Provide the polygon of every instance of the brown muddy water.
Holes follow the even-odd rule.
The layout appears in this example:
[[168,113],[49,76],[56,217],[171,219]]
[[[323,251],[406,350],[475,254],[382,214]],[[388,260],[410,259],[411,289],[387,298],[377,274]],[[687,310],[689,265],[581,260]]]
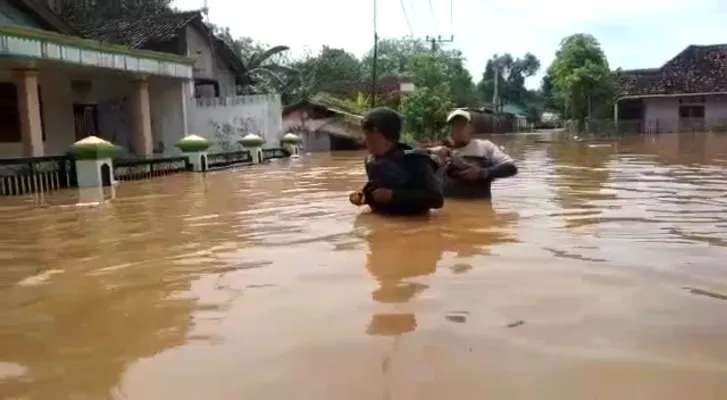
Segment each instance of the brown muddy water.
[[42,198],[0,198],[0,399],[267,400],[474,399],[726,399],[727,387],[727,137],[691,134],[636,137],[596,145],[563,141],[543,143],[540,135],[495,137],[520,163],[520,175],[495,184],[493,204],[449,201],[444,209],[423,220],[384,219],[349,205],[346,193],[363,183],[361,154],[317,155],[231,171],[173,176],[122,184],[99,206],[76,206],[73,192]]

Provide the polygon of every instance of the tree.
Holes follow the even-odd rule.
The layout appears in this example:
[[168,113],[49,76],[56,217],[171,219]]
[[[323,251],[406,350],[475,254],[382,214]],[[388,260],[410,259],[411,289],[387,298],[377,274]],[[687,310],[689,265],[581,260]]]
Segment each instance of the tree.
[[521,58],[513,58],[511,54],[507,53],[500,55],[495,54],[487,63],[481,79],[477,86],[477,90],[480,95],[481,100],[488,103],[493,101],[495,89],[495,75],[497,71],[499,103],[504,104],[516,104],[522,106],[527,106],[531,105],[537,101],[537,93],[526,90],[525,83],[526,79],[535,75],[540,69],[540,61],[532,53],[527,53]]
[[[471,75],[464,66],[465,59],[459,50],[446,50],[439,48],[434,51],[423,41],[405,38],[401,39],[383,39],[379,42],[377,52],[377,77],[396,77],[403,81],[413,82],[414,78],[412,70],[416,61],[425,55],[436,58],[443,71],[450,95],[455,105],[461,107],[477,105],[478,101]],[[364,82],[372,80],[373,49],[362,58],[362,69],[364,76]]]
[[453,107],[445,62],[435,54],[424,54],[413,58],[410,64],[410,73],[416,88],[413,93],[408,94],[402,103],[402,111],[404,115],[407,133],[413,135],[412,139],[417,140],[425,136],[439,138],[446,124],[446,115]]
[[279,45],[262,50],[258,50],[249,55],[240,54],[240,57],[245,68],[245,75],[242,80],[248,84],[243,89],[243,94],[252,94],[276,92],[289,83],[292,75],[297,74],[297,71],[287,66],[277,63],[273,61],[275,57],[289,50],[288,46]]
[[287,55],[289,47],[281,45],[271,46],[259,42],[249,37],[233,38],[229,28],[208,24],[217,37],[229,45],[238,56],[245,68],[245,75],[241,79],[244,84],[242,88],[242,93],[247,94],[267,93],[272,92],[280,93],[285,88],[296,85],[299,81],[298,72],[293,68],[289,67],[290,61]]
[[308,57],[294,64],[294,68],[296,68],[310,87],[312,92],[326,92],[335,95],[349,98],[353,98],[360,91],[363,77],[361,63],[356,56],[342,49],[324,46],[316,56]]
[[587,119],[591,114],[594,104],[601,110],[611,100],[613,84],[612,78],[607,59],[597,40],[590,34],[575,34],[564,38],[561,42],[560,48],[556,53],[556,57],[548,71],[549,80],[556,98],[563,103],[566,113],[577,122],[578,133],[583,133]]

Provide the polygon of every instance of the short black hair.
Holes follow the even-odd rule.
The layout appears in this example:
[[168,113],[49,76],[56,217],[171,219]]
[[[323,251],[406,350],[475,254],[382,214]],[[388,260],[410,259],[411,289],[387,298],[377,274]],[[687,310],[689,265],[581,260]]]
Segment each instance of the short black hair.
[[400,114],[391,108],[384,107],[374,108],[365,114],[362,124],[363,131],[371,131],[375,129],[379,131],[387,140],[394,143],[398,143],[400,139],[403,126],[403,120]]

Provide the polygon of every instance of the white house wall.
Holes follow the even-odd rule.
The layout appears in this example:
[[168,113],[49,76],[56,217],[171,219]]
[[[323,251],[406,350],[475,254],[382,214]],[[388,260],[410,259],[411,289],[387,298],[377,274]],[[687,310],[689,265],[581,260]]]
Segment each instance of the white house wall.
[[[678,132],[679,128],[679,97],[665,97],[663,98],[649,98],[643,99],[644,115],[643,119],[645,124],[645,128],[647,132],[658,132],[663,133]],[[704,107],[704,121],[707,127],[727,122],[727,96],[721,95],[705,96]]]
[[187,56],[195,61],[193,68],[193,76],[197,78],[215,79],[215,72],[213,60],[213,54],[211,44],[213,39],[204,35],[196,28],[189,24],[186,28],[186,38]]
[[150,102],[152,125],[152,130],[154,137],[155,149],[161,145],[164,155],[176,155],[181,153],[175,146],[177,142],[187,134],[187,101],[189,100],[187,83],[179,80],[163,79],[158,79],[150,82]]
[[677,132],[679,123],[679,104],[677,98],[650,98],[644,100],[644,118],[646,125],[648,131],[656,131],[664,133],[669,132]]
[[237,89],[235,75],[226,64],[218,56],[215,65],[216,77],[219,87],[220,97],[228,97],[237,95]]
[[[46,138],[44,147],[46,155],[63,155],[74,141],[75,133],[75,127],[73,118],[72,98],[70,79],[59,79],[59,74],[48,71],[40,71],[39,76],[39,84],[41,88],[44,128]],[[23,149],[22,142],[8,143],[1,142],[0,147],[0,158],[10,158],[23,157]],[[11,71],[0,71],[0,82],[14,82]]]
[[[51,69],[39,70],[39,84],[41,88],[43,126],[46,137],[44,151],[46,155],[63,155],[76,140],[73,104],[96,104],[98,108],[99,136],[129,150],[131,142],[131,115],[128,103],[128,98],[132,88],[132,75],[82,70],[83,74],[73,70]],[[175,143],[186,133],[184,116],[185,98],[189,97],[189,87],[187,81],[168,78],[150,78],[150,97],[153,139],[155,145],[164,140],[164,149],[173,152]],[[0,144],[0,158],[10,158],[23,157],[22,142]],[[89,90],[80,91],[72,89],[72,80],[84,80],[92,82]],[[0,82],[13,82],[12,72],[8,71],[0,71]]]

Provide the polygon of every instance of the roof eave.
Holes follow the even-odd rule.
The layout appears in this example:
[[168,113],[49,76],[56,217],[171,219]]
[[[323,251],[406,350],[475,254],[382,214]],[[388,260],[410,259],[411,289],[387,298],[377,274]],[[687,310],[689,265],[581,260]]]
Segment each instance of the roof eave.
[[30,12],[50,27],[52,27],[60,33],[68,35],[78,35],[78,31],[65,21],[46,5],[34,0],[11,0],[12,3],[17,6]]
[[686,97],[698,96],[715,95],[727,95],[727,92],[710,92],[688,93],[679,93],[657,94],[631,95],[627,95],[621,96],[616,99],[616,102],[623,100],[631,100],[649,98],[663,98]]

